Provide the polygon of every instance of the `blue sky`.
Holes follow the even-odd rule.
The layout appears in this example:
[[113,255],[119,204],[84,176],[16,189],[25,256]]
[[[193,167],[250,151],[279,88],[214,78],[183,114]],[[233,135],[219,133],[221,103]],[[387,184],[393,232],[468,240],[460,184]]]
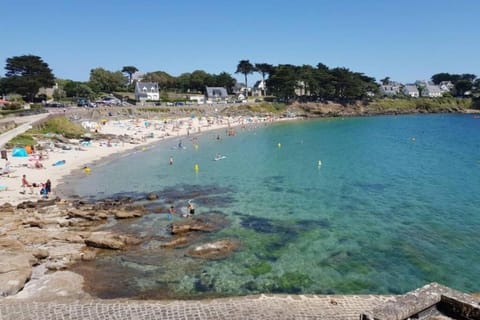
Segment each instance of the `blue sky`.
[[[0,7],[0,69],[1,76],[7,58],[27,54],[39,55],[51,68],[57,78],[88,81],[90,70],[99,66],[111,71],[121,70],[123,66],[133,65],[142,72],[165,71],[175,76],[196,70],[203,70],[209,73],[228,72],[241,81],[243,76],[235,73],[238,61],[246,59],[253,63],[312,65],[322,62],[330,67],[344,67],[380,79],[387,76],[394,80],[412,82],[418,79],[427,79],[439,72],[480,74],[478,15],[480,11],[480,0],[407,0],[399,1],[377,0],[255,0],[230,1],[225,0],[51,0],[2,0]],[[249,84],[261,77],[251,74]]]

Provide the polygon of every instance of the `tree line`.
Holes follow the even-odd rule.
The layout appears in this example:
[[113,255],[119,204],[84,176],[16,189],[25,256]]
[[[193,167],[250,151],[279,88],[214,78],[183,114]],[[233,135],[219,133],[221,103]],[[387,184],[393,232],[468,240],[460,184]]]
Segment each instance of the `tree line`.
[[[260,74],[263,80],[262,95],[270,95],[287,102],[294,100],[334,101],[347,102],[368,99],[378,94],[379,86],[373,77],[341,67],[331,68],[319,62],[316,66],[284,64],[274,65],[266,63],[252,63],[248,60],[239,60],[235,73],[243,74],[245,82],[243,87],[248,96],[248,76],[255,72]],[[0,78],[0,94],[17,93],[26,100],[32,102],[41,87],[52,87],[57,83],[58,87],[54,93],[54,99],[61,99],[67,97],[84,97],[93,98],[102,93],[111,93],[117,91],[133,91],[134,87],[133,75],[139,70],[134,66],[124,66],[120,71],[111,71],[101,68],[91,69],[88,81],[84,82],[69,80],[56,79],[51,69],[40,57],[32,55],[24,55],[6,59],[5,77]],[[190,73],[184,73],[176,77],[162,71],[156,71],[147,73],[142,76],[142,81],[158,82],[160,90],[173,90],[179,92],[194,92],[203,93],[206,86],[223,87],[231,94],[238,82],[228,73],[210,74],[202,70],[196,70]],[[449,80],[454,86],[456,94],[462,96],[467,92],[478,92],[480,85],[480,81],[474,74],[459,74],[439,73],[432,76],[431,80],[436,84]]]
[[[266,63],[259,63],[253,64],[246,60],[241,60],[238,65],[236,73],[242,73],[245,77],[245,82],[247,85],[247,75],[256,72],[260,73],[265,84],[267,93],[275,96],[287,102],[293,99],[322,100],[349,101],[364,99],[375,95],[378,91],[379,87],[374,78],[366,76],[362,73],[354,72],[346,68],[330,68],[321,63],[314,67],[310,65],[303,65],[299,66],[288,64],[271,65]],[[268,79],[264,79],[268,74]]]
[[443,73],[439,73],[432,76],[431,79],[434,84],[438,85],[444,82],[450,82],[453,86],[452,95],[461,97],[470,92],[474,94],[480,94],[480,79],[474,74],[457,74]]

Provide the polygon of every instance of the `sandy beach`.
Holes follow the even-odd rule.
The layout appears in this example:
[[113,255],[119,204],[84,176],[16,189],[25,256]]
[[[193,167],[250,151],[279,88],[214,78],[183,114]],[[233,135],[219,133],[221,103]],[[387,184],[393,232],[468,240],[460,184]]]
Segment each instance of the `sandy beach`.
[[[25,157],[12,157],[12,150],[8,150],[8,166],[6,160],[2,159],[0,165],[2,173],[7,166],[9,173],[3,173],[0,177],[0,203],[8,203],[15,205],[24,201],[41,199],[41,184],[50,179],[52,187],[52,192],[49,197],[63,197],[61,193],[56,191],[56,187],[64,181],[76,170],[80,170],[101,159],[111,159],[116,154],[145,149],[150,145],[160,141],[196,134],[201,134],[208,131],[231,127],[270,122],[281,120],[268,117],[250,117],[239,116],[233,117],[172,118],[159,120],[145,119],[111,120],[101,123],[86,121],[82,123],[87,130],[113,136],[122,136],[122,140],[115,138],[100,140],[93,140],[89,143],[82,143],[78,140],[70,140],[69,143],[55,144],[45,141],[47,145],[46,151],[32,153]],[[22,188],[22,178],[25,174],[28,183],[37,187]],[[53,165],[60,162],[64,164]]]

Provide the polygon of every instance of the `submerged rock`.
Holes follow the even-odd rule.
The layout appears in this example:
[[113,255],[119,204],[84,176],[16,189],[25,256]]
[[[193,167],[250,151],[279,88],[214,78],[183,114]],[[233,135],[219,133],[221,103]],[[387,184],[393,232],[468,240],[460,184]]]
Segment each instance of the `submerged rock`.
[[202,245],[196,246],[188,251],[187,255],[192,257],[215,260],[223,259],[231,255],[235,250],[239,248],[240,244],[239,240],[233,239],[225,239],[217,241],[211,243],[207,243]]
[[194,219],[183,220],[185,221],[176,222],[172,223],[171,228],[171,234],[183,234],[194,231],[210,232],[220,229],[217,225],[211,221],[203,220],[199,218],[192,218]]
[[189,239],[186,237],[181,236],[181,237],[176,238],[168,242],[164,243],[161,244],[161,247],[172,248],[176,248],[185,246],[189,243]]
[[156,200],[160,197],[154,192],[151,192],[147,194],[146,199],[151,201]]

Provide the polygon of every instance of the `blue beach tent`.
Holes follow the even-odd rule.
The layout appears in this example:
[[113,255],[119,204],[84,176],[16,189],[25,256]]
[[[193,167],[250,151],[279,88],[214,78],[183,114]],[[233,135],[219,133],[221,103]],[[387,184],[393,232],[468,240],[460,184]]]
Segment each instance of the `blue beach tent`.
[[28,157],[28,154],[25,148],[21,147],[15,147],[12,151],[12,156],[15,157]]

